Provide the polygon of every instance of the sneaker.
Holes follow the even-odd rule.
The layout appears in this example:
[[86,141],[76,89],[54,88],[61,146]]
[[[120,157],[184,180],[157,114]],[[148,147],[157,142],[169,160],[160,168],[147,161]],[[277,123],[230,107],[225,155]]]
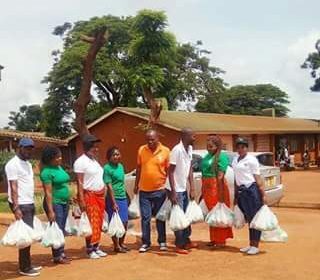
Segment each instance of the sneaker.
[[106,257],[107,255],[108,254],[100,249],[99,249],[94,252],[100,257]]
[[42,270],[42,266],[31,266],[32,269],[36,271],[41,271]]
[[54,261],[55,264],[64,265],[72,263],[66,258],[60,257],[62,258],[56,259]]
[[242,253],[247,253],[251,248],[251,246],[249,246],[247,247],[241,248],[240,251]]
[[89,256],[90,259],[100,259],[100,257],[97,253],[93,251],[93,252],[90,253]]
[[23,271],[19,271],[19,274],[24,276],[35,277],[40,275],[40,272],[35,270],[32,268],[28,269],[30,270]]
[[168,248],[166,243],[160,243],[160,251],[168,251]]
[[150,250],[150,246],[148,245],[144,244],[140,247],[139,251],[140,253],[144,253]]
[[260,250],[259,252],[259,248],[255,247],[252,246],[247,252],[248,255],[255,255],[259,254]]

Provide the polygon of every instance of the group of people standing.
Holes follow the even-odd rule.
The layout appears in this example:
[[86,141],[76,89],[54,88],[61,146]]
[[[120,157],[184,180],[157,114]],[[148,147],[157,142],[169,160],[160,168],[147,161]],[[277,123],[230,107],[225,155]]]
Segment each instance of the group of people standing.
[[[167,198],[174,204],[178,204],[185,212],[190,201],[196,198],[192,164],[192,146],[195,140],[195,135],[191,129],[187,128],[181,130],[181,140],[172,150],[160,143],[157,131],[153,130],[146,131],[146,145],[141,146],[138,152],[134,193],[139,195],[139,199],[141,218],[142,242],[139,252],[144,253],[151,249],[151,220],[157,213]],[[125,228],[128,224],[128,205],[125,182],[125,169],[121,162],[121,153],[118,147],[111,147],[106,153],[107,162],[103,168],[98,161],[98,148],[100,140],[93,135],[86,135],[82,138],[83,154],[75,161],[73,169],[76,176],[77,188],[77,201],[81,212],[86,212],[92,228],[92,235],[85,240],[87,253],[90,259],[97,259],[107,256],[106,252],[102,251],[100,247],[103,220],[106,210],[110,220],[114,212],[118,213]],[[19,143],[19,149],[15,157],[8,162],[5,168],[8,184],[8,200],[16,219],[21,219],[33,228],[33,218],[35,213],[34,200],[34,188],[33,171],[30,161],[34,145],[33,141],[28,138],[22,138]],[[62,154],[58,147],[48,146],[43,149],[41,160],[41,172],[40,176],[45,194],[43,206],[48,218],[49,222],[57,222],[61,230],[65,231],[66,221],[69,213],[70,189],[70,175],[62,168]],[[259,164],[256,158],[248,154],[248,142],[244,139],[239,139],[236,143],[238,154],[234,159],[232,165],[235,175],[235,193],[234,204],[237,204],[244,214],[247,221],[251,221],[264,202],[263,182],[260,177]],[[218,202],[222,202],[231,207],[229,190],[225,175],[230,164],[228,156],[222,149],[222,140],[217,136],[209,136],[207,140],[207,154],[203,159],[201,164],[202,180],[202,197],[210,211]],[[191,225],[188,228],[175,232],[176,254],[189,254],[190,250],[199,246],[191,240]],[[208,245],[214,248],[223,248],[226,244],[226,240],[233,237],[232,228],[220,228],[210,227],[210,241]],[[42,267],[31,266],[30,247],[19,250],[19,262],[20,274],[28,276],[37,276]],[[250,243],[248,247],[242,248],[241,252],[254,255],[259,253],[259,244],[261,232],[250,229]],[[166,239],[166,223],[156,219],[159,248],[162,252],[168,250]],[[53,261],[57,264],[69,264],[71,260],[65,253],[64,247],[52,250]],[[115,253],[126,253],[130,250],[125,244],[125,235],[121,238],[112,237]]]

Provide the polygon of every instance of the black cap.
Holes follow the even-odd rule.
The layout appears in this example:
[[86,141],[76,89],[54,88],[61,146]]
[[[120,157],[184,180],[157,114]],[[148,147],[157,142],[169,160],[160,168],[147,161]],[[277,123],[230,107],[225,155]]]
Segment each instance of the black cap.
[[236,145],[238,146],[239,145],[243,145],[247,147],[249,146],[248,140],[247,140],[243,138],[239,137],[236,141]]
[[83,136],[82,137],[82,142],[85,143],[91,143],[100,142],[102,141],[95,136],[91,134],[87,134]]

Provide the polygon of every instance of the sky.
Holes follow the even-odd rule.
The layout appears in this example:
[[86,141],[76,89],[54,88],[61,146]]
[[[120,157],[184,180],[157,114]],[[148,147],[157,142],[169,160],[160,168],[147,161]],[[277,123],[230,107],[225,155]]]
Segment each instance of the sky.
[[35,0],[0,0],[1,5],[0,28],[0,65],[5,66],[0,83],[0,126],[7,125],[9,112],[18,110],[19,106],[26,104],[40,104],[46,96],[46,86],[40,82],[52,67],[51,51],[61,47],[61,38],[51,35],[54,27],[65,22],[73,22],[107,14],[120,15],[134,15],[141,9],[146,8],[166,11],[169,22],[169,30],[174,33],[180,42],[195,42],[201,39],[205,48],[213,52],[210,56],[212,64],[226,71],[223,77],[230,86],[242,84],[272,83],[288,93],[290,98],[290,116],[320,119],[320,93],[312,93],[309,89],[313,82],[307,70],[299,68],[310,51],[315,50],[315,43],[320,37],[320,0],[241,0],[119,0],[115,1],[99,0],[57,0],[53,1]]

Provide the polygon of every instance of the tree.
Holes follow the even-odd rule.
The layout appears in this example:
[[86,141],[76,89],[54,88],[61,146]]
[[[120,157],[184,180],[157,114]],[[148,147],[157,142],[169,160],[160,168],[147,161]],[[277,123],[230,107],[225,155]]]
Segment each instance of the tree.
[[311,76],[314,80],[314,85],[309,88],[313,91],[320,91],[320,39],[316,42],[315,49],[316,47],[316,51],[309,54],[307,58],[301,67],[304,69],[309,69],[310,71]]
[[36,105],[24,105],[20,107],[18,112],[15,112],[11,111],[10,113],[9,120],[10,120],[8,124],[11,128],[22,131],[27,131],[38,132],[42,131],[42,126],[43,114],[42,109],[40,105],[34,104]]

